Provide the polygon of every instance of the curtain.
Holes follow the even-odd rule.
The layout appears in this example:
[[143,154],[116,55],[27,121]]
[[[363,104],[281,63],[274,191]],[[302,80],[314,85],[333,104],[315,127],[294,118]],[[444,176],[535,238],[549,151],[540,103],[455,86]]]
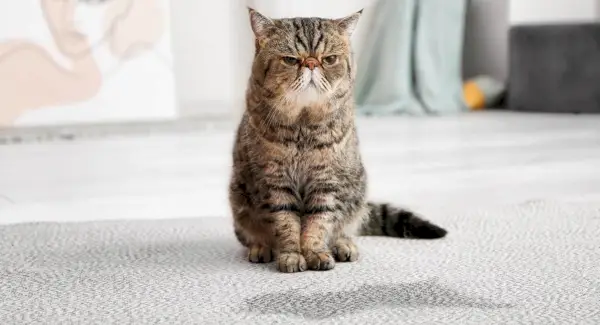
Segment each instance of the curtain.
[[366,38],[358,60],[357,81],[355,93],[359,113],[369,115],[387,115],[402,114],[415,115],[456,113],[467,110],[462,93],[462,60],[463,38],[466,18],[467,0],[380,0],[375,3],[371,26],[367,27]]

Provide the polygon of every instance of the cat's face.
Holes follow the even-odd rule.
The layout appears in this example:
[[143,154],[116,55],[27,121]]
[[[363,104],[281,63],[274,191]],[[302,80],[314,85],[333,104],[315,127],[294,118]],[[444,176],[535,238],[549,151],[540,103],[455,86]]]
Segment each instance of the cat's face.
[[301,110],[322,110],[335,105],[331,105],[332,101],[349,91],[354,77],[350,38],[361,12],[342,19],[298,18],[272,20],[250,9],[251,21],[256,40],[256,52],[252,74],[253,80],[260,85],[268,96],[265,100],[274,107],[292,116],[299,114]]

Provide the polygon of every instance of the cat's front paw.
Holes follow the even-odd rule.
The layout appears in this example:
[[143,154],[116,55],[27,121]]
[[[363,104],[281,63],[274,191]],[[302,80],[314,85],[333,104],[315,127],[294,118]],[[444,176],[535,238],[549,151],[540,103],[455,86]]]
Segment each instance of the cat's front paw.
[[333,257],[330,252],[326,251],[319,251],[307,250],[303,254],[307,262],[308,268],[312,270],[332,270],[335,266],[335,261]]
[[268,263],[272,261],[273,260],[273,256],[271,248],[259,245],[252,245],[249,247],[248,254],[248,258],[250,262],[255,263]]
[[305,271],[307,268],[307,264],[305,259],[300,253],[294,252],[280,252],[277,265],[280,272],[288,273],[301,272]]
[[354,262],[358,260],[359,254],[357,246],[349,239],[345,239],[343,240],[338,240],[332,248],[333,254],[338,262]]

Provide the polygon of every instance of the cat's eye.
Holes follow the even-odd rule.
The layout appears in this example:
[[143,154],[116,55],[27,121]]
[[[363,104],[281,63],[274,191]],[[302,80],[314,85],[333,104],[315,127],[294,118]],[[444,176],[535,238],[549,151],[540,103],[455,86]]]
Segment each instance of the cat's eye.
[[336,63],[338,59],[339,58],[335,55],[331,55],[323,58],[323,62],[329,65],[332,65]]
[[296,65],[300,62],[299,61],[297,58],[288,56],[286,56],[282,58],[282,60],[285,64],[292,65]]

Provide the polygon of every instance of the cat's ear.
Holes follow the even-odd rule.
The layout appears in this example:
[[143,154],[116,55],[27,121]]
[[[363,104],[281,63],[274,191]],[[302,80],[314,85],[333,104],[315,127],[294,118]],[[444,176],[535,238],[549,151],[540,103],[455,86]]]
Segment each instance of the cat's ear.
[[265,39],[268,35],[268,31],[275,27],[273,20],[272,20],[253,9],[248,7],[251,25],[253,31],[256,38],[260,40]]
[[363,10],[361,8],[361,10],[343,18],[337,19],[335,21],[342,30],[346,32],[350,37],[354,31],[356,27],[360,17],[362,14]]

